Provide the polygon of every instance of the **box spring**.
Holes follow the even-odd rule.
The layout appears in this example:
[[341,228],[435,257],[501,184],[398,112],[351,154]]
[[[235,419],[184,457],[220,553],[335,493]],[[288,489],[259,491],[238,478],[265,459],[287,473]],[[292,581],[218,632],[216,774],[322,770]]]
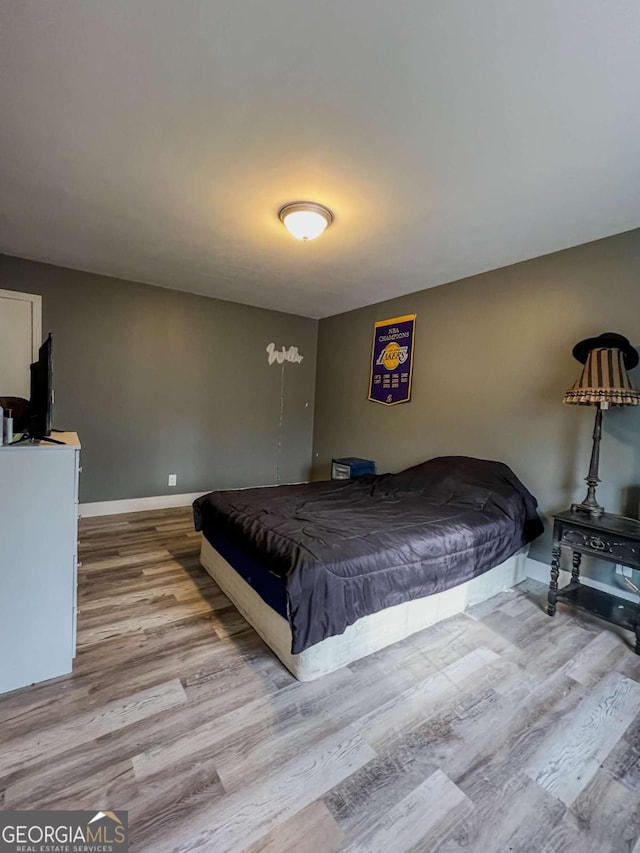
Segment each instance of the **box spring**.
[[291,654],[292,637],[288,620],[272,609],[203,536],[201,550],[201,564],[243,616],[293,675],[300,681],[310,681],[373,653],[489,598],[523,580],[527,548],[522,549],[507,560],[479,576],[456,587],[422,598],[408,601],[362,618],[345,630],[343,634],[329,637],[298,654]]

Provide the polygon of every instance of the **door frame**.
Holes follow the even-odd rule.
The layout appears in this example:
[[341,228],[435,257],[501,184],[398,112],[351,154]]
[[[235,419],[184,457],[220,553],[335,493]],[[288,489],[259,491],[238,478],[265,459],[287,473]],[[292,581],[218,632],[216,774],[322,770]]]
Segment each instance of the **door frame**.
[[25,293],[24,292],[0,289],[0,298],[8,298],[31,303],[31,322],[32,344],[32,357],[34,361],[38,359],[38,352],[42,342],[42,299],[41,295]]

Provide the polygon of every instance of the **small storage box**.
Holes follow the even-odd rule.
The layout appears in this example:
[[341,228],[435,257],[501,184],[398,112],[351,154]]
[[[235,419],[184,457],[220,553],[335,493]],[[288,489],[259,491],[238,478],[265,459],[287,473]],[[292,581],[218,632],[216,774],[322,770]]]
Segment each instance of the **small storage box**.
[[331,479],[336,480],[342,480],[356,478],[364,475],[376,473],[375,461],[354,457],[345,457],[332,460],[331,475]]

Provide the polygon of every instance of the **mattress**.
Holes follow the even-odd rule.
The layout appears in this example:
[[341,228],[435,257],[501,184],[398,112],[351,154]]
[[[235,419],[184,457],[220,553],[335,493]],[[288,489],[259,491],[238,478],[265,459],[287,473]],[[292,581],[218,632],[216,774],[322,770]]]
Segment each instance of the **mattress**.
[[264,602],[260,596],[203,536],[201,550],[201,563],[223,592],[292,674],[300,681],[311,681],[388,646],[491,597],[523,581],[527,548],[523,548],[502,563],[477,577],[450,589],[420,599],[408,601],[364,617],[347,627],[341,635],[331,636],[297,654],[292,653],[292,632],[288,620]]
[[281,577],[271,572],[256,559],[252,557],[222,534],[207,527],[203,534],[211,545],[259,596],[265,603],[284,618],[288,618],[287,594],[285,582]]

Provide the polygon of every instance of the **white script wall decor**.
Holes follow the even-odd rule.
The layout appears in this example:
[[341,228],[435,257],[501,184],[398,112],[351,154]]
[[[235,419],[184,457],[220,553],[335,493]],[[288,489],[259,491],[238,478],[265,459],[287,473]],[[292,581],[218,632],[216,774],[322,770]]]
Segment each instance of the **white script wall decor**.
[[301,363],[304,357],[299,352],[297,346],[290,346],[289,348],[283,347],[277,351],[273,342],[266,347],[266,351],[268,355],[268,364],[271,365],[275,363],[282,364],[286,361],[292,363]]

